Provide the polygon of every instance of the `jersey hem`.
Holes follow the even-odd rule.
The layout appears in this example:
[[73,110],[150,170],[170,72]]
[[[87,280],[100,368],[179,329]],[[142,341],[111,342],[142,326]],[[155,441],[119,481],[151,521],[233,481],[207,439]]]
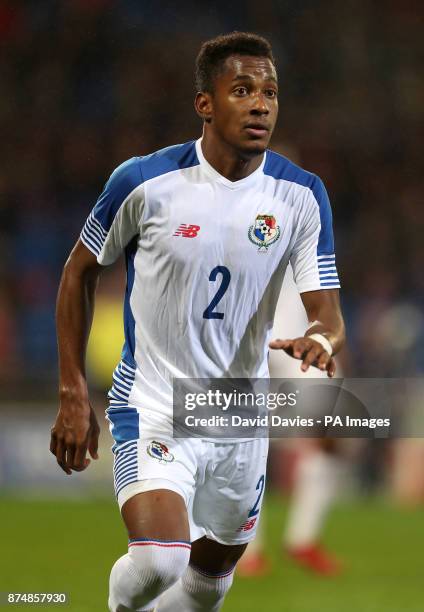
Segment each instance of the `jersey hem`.
[[81,233],[79,237],[81,241],[88,250],[96,257],[96,261],[101,265],[104,265],[100,260],[99,256],[94,249],[86,240]]
[[305,292],[332,289],[340,289],[341,287],[340,283],[335,283],[333,286],[329,287],[324,287],[319,285],[313,284],[309,286],[307,285],[300,287],[298,285],[298,290],[300,294]]

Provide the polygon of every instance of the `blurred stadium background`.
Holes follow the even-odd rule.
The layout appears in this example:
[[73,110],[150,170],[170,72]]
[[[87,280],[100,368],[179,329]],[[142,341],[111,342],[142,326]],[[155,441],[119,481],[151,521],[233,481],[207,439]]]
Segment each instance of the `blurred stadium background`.
[[[77,611],[105,610],[106,585],[111,564],[126,548],[126,537],[112,496],[110,438],[106,429],[101,436],[100,460],[83,474],[64,477],[48,451],[49,433],[56,411],[56,353],[54,303],[62,266],[111,170],[124,159],[198,137],[201,126],[193,110],[193,63],[202,40],[238,28],[267,35],[273,45],[280,76],[280,117],[272,146],[324,178],[332,203],[349,347],[343,358],[346,375],[367,377],[394,376],[421,377],[424,371],[424,291],[423,122],[424,84],[422,78],[422,3],[415,0],[378,2],[282,1],[182,2],[139,0],[0,0],[0,114],[2,161],[0,168],[0,470],[2,567],[0,590],[65,590],[71,595],[70,609]],[[346,559],[346,574],[329,582],[291,567],[281,553],[280,534],[284,520],[284,495],[290,491],[290,451],[280,446],[272,452],[266,539],[274,562],[272,574],[264,579],[238,579],[224,610],[253,611],[260,607],[291,612],[349,611],[390,612],[422,610],[421,547],[424,492],[424,447],[422,439],[369,442],[355,459],[340,502],[331,515],[326,534],[329,544]],[[104,274],[98,296],[97,313],[88,354],[94,404],[102,421],[106,389],[120,350],[123,270],[119,265]]]

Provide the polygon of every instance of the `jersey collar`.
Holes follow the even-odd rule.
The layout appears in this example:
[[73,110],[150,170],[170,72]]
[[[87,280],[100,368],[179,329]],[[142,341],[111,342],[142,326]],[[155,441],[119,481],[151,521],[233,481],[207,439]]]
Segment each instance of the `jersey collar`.
[[202,138],[200,138],[195,142],[197,156],[202,167],[213,179],[230,189],[239,189],[254,183],[263,172],[263,168],[266,160],[267,151],[264,153],[262,161],[259,167],[253,172],[245,178],[235,181],[231,181],[216,171],[206,159],[203,154],[201,144]]

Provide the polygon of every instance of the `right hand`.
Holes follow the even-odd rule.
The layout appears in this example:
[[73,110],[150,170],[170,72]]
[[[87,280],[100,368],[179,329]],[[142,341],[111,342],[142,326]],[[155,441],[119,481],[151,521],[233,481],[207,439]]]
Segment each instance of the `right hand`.
[[327,376],[331,378],[334,377],[336,370],[336,363],[333,357],[328,354],[320,343],[307,336],[294,339],[288,339],[284,340],[278,339],[271,341],[268,346],[272,349],[280,349],[285,351],[289,356],[302,361],[301,368],[302,372],[306,372],[311,365],[323,371],[327,371]]
[[74,398],[61,399],[60,408],[54,425],[51,430],[50,450],[55,456],[60,467],[69,475],[74,471],[84,471],[92,461],[86,456],[87,450],[93,459],[98,459],[98,441],[100,430],[97,419],[88,399],[78,399]]

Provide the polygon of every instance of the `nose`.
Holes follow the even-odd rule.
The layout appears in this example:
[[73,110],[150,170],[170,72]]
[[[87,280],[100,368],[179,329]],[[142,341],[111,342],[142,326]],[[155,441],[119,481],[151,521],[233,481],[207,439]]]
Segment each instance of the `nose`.
[[264,96],[262,92],[259,92],[253,97],[253,101],[250,113],[254,115],[265,115],[269,114],[269,109],[267,103],[266,97]]

